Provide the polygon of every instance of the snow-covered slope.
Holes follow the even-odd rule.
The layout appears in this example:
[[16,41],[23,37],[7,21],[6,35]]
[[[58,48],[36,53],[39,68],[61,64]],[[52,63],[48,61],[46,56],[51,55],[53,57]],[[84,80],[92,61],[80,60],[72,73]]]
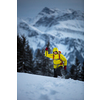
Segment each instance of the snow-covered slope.
[[76,80],[70,79],[63,79],[48,77],[44,76],[34,75],[23,73],[17,73],[17,100],[84,100],[84,82]]

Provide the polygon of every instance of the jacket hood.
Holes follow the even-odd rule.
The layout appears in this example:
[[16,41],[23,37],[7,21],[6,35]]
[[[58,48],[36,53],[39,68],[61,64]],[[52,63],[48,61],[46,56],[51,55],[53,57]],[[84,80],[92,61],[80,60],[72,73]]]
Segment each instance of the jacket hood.
[[54,49],[53,47],[53,52],[57,51],[58,53],[58,48],[56,46]]

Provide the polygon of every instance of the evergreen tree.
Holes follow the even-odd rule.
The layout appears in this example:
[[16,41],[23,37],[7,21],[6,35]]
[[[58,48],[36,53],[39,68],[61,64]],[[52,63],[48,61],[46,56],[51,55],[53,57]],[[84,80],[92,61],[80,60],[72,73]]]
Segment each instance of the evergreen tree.
[[22,43],[23,56],[22,60],[23,64],[22,69],[24,73],[26,68],[25,63],[25,49],[26,43],[26,39],[24,35],[22,35],[23,42]]
[[32,51],[29,46],[28,41],[26,42],[25,51],[25,56],[24,60],[25,64],[25,68],[26,72],[31,73],[31,72],[33,69],[33,56]]
[[[45,66],[46,75],[49,76],[53,76],[53,62],[54,61],[50,60],[50,58],[44,56],[45,63],[46,67]],[[48,52],[50,55],[51,51],[50,46],[50,41],[48,41],[46,45],[46,47],[48,48]]]
[[76,56],[76,61],[74,66],[73,64],[70,70],[70,77],[73,79],[77,80],[84,81],[84,61],[82,66],[82,64],[81,64],[77,58]]
[[32,51],[29,46],[28,41],[27,41],[25,36],[23,35],[21,36],[17,35],[17,71],[20,72],[32,73],[33,69],[33,56]]
[[[34,73],[36,74],[48,76],[53,76],[53,72],[52,71],[53,67],[52,62],[49,58],[45,57],[45,53],[44,55],[45,51],[45,49],[43,48],[44,49],[39,50],[41,49],[37,49],[36,53],[36,57],[34,61],[34,66],[35,64],[34,69]],[[50,53],[50,47],[49,49],[50,44],[50,42],[49,42],[45,45],[49,48],[48,52]]]
[[73,65],[72,66],[70,70],[71,76],[71,78],[76,80],[77,78],[77,66]]
[[82,69],[81,73],[82,81],[84,81],[84,61],[83,63]]
[[18,35],[17,36],[17,70],[18,72],[22,72],[22,68],[23,60],[22,62],[23,58],[23,47],[22,49],[23,46],[22,41],[23,41],[21,37]]

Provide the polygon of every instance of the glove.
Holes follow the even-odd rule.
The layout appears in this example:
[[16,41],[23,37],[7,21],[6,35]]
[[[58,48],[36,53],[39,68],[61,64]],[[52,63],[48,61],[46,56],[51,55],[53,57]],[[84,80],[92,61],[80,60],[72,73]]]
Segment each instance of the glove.
[[68,67],[64,66],[64,70],[66,70],[66,68]]
[[45,50],[48,51],[48,50],[47,46]]

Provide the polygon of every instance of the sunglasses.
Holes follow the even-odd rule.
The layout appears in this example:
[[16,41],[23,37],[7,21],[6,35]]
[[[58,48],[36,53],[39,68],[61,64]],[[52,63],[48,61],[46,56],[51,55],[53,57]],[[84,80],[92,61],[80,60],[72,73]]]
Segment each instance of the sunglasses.
[[[58,52],[56,51],[55,51],[56,53]],[[53,51],[53,53],[54,53],[54,52]]]

